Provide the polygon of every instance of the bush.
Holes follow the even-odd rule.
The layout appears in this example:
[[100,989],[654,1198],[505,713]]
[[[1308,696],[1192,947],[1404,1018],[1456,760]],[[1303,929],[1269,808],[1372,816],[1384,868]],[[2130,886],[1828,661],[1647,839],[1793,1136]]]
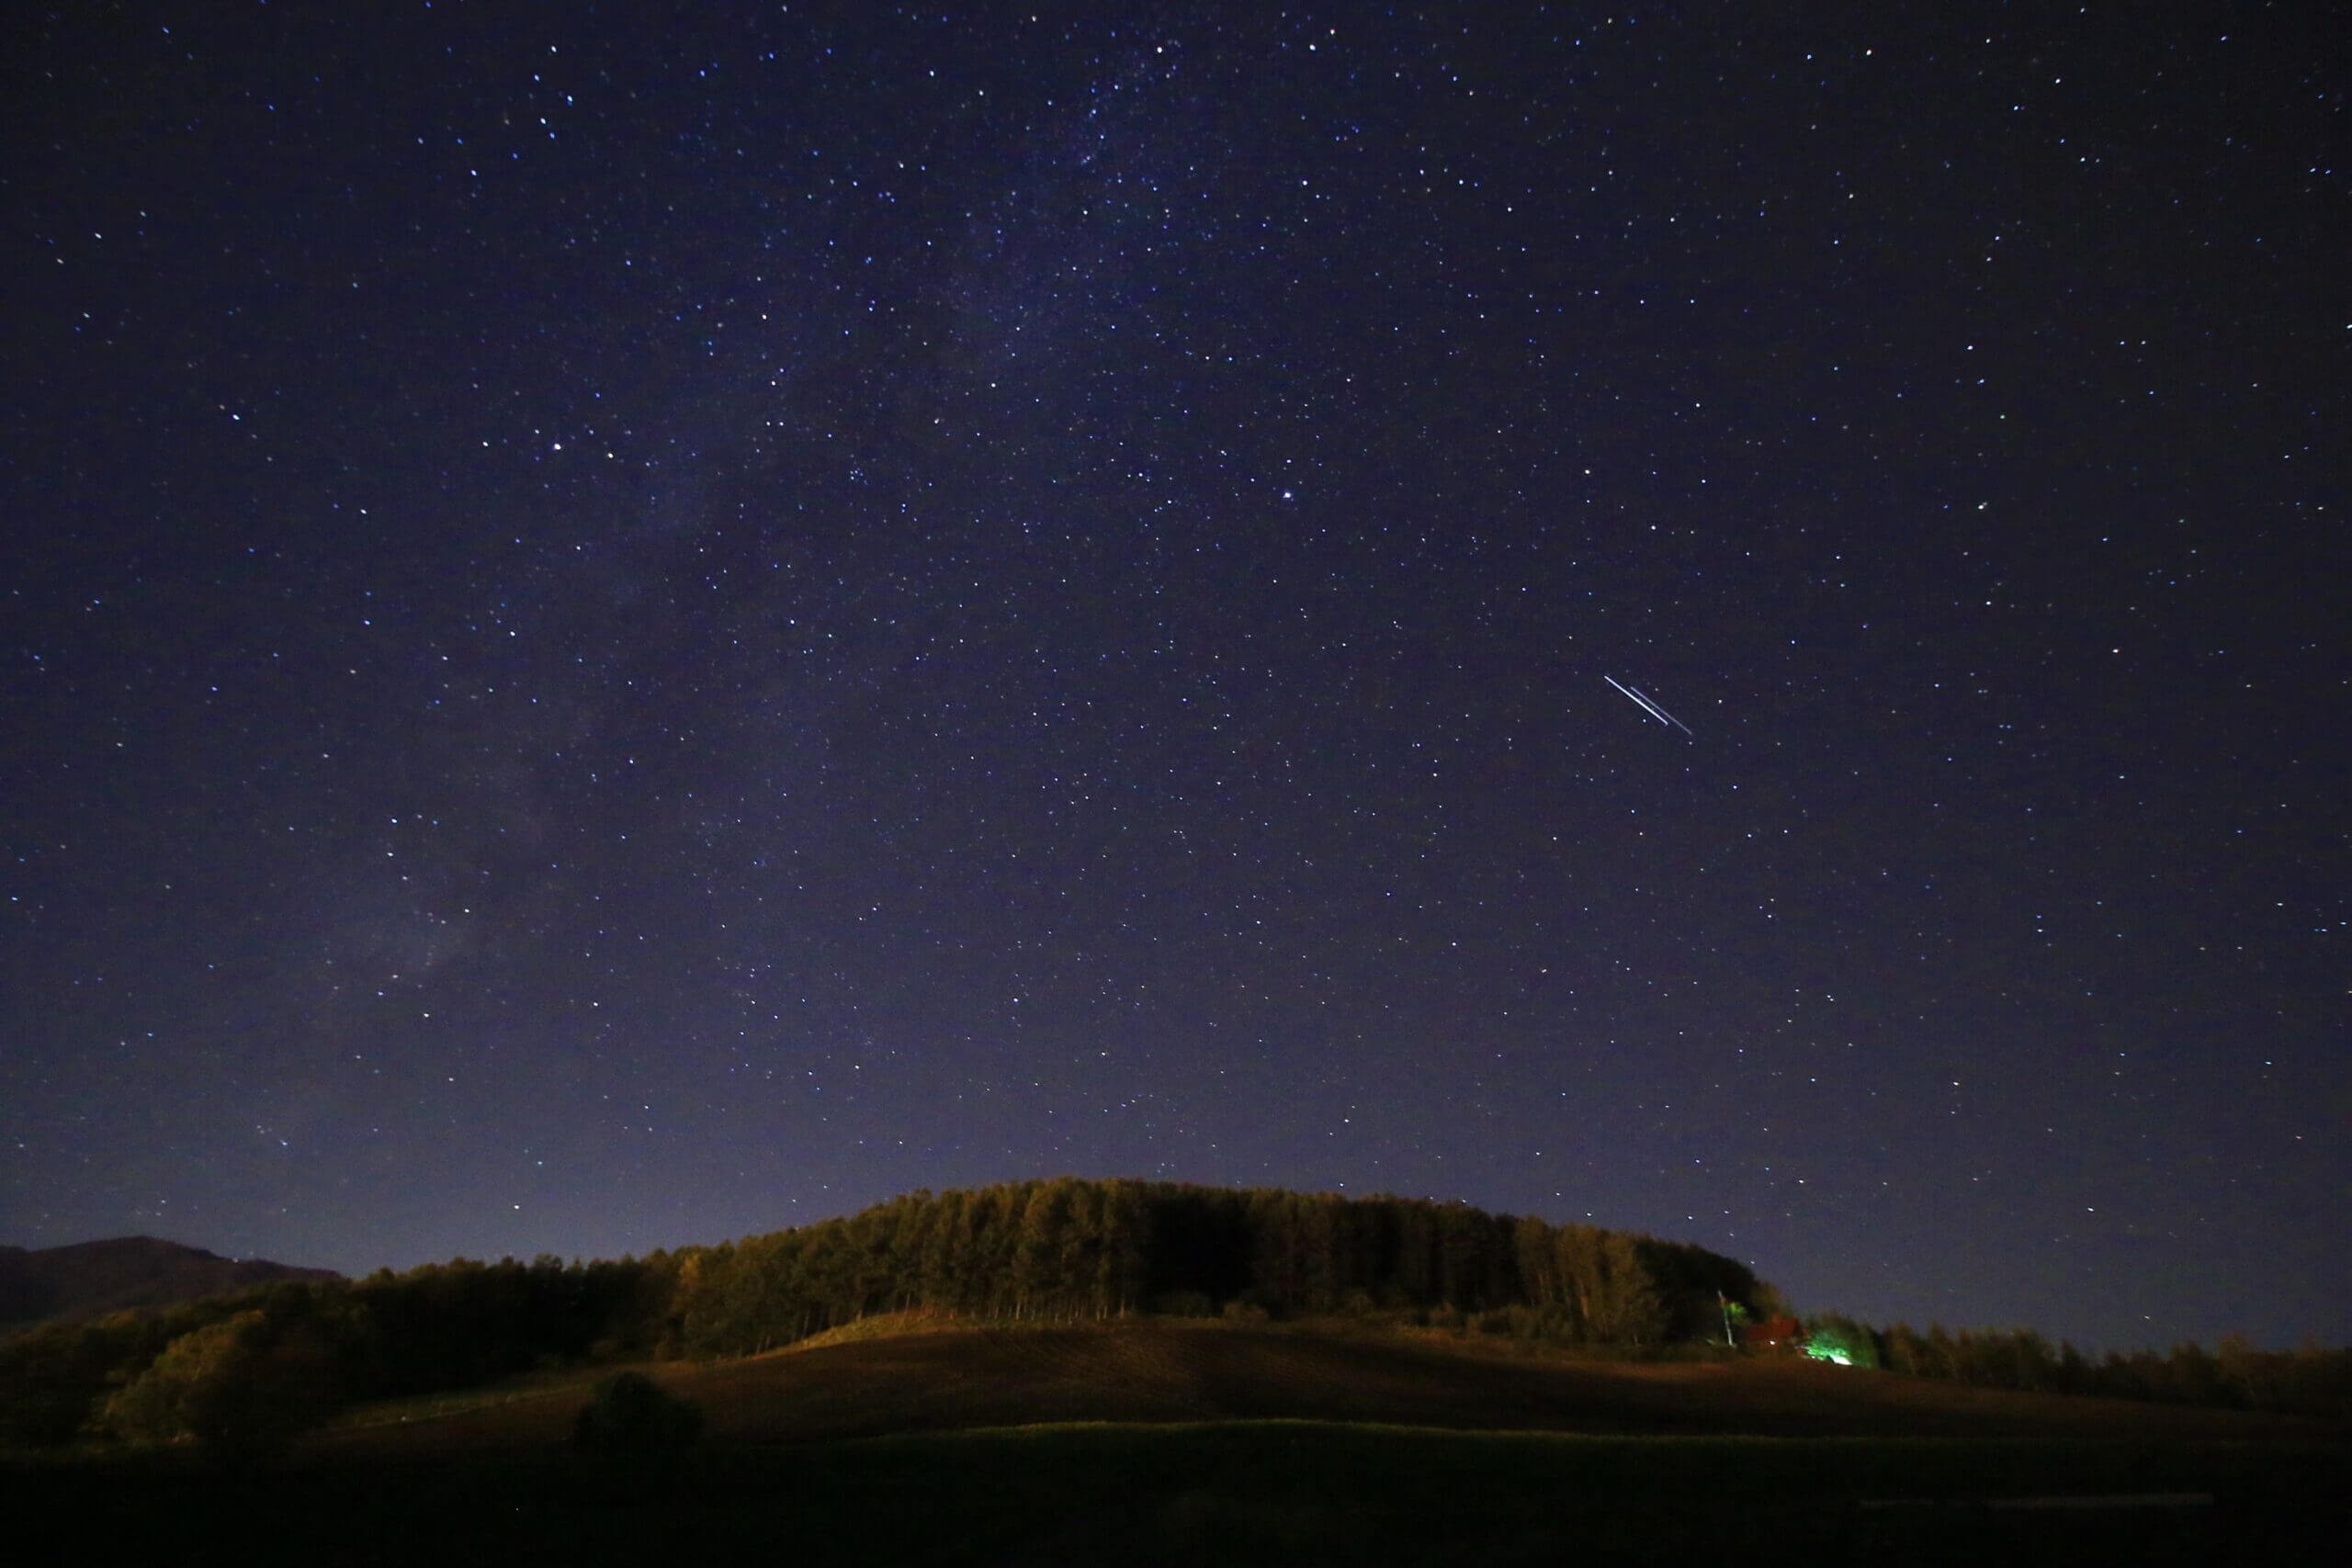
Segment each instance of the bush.
[[701,1434],[704,1417],[699,1404],[672,1393],[639,1372],[620,1372],[598,1382],[590,1404],[582,1409],[574,1422],[573,1445],[582,1452],[606,1457],[654,1457],[676,1453],[691,1445]]
[[104,1421],[118,1435],[136,1444],[171,1444],[192,1441],[210,1457],[240,1464],[267,1460],[283,1452],[298,1436],[322,1424],[337,1404],[331,1360],[323,1349],[298,1333],[282,1334],[255,1308],[175,1337],[145,1371],[106,1403]]

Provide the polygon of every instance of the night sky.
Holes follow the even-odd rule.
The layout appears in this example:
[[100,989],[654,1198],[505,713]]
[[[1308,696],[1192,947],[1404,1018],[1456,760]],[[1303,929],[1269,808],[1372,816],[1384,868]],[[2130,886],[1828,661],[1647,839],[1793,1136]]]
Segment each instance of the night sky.
[[1806,1310],[2040,1329],[2089,1347],[2352,1339],[2352,718],[2344,33],[2333,6],[1705,6],[130,4],[15,15],[0,50],[0,1240],[32,1247],[131,1232],[353,1272],[452,1257],[635,1254],[842,1214],[899,1192],[1062,1173],[1422,1195],[1688,1239],[1752,1262]]

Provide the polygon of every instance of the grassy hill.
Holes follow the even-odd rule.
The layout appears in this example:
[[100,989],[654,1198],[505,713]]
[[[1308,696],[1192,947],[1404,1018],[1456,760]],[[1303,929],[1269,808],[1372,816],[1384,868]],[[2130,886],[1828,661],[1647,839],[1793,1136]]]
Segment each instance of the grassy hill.
[[[1928,1438],[2253,1441],[2340,1437],[2333,1423],[2277,1416],[1970,1388],[1792,1359],[1648,1364],[1527,1354],[1505,1341],[1340,1325],[1251,1325],[1148,1319],[1079,1327],[959,1326],[915,1317],[879,1320],[851,1333],[747,1360],[650,1367],[658,1382],[703,1405],[715,1443],[794,1443],[1063,1422],[1155,1423],[1287,1419],[1491,1430],[1810,1438]],[[585,1373],[449,1400],[357,1410],[319,1441],[328,1450],[392,1453],[419,1448],[542,1447],[560,1443],[594,1376]]]
[[548,1374],[463,1396],[359,1408],[272,1472],[223,1474],[177,1455],[0,1470],[24,1539],[39,1539],[41,1519],[70,1525],[78,1562],[154,1554],[389,1563],[436,1559],[488,1562],[1170,1563],[1691,1562],[1727,1557],[1741,1562],[2332,1562],[2352,1492],[2352,1452],[2340,1427],[2300,1419],[1978,1390],[1798,1362],[1626,1365],[1521,1353],[1508,1342],[1352,1325],[1266,1325],[1145,1320],[1080,1327],[978,1327],[918,1318],[874,1320],[761,1359],[648,1369],[708,1414],[706,1440],[676,1461],[595,1462],[569,1453],[564,1441],[594,1374]]
[[[2352,1518],[2352,1445],[2337,1355],[2176,1352],[2120,1384],[2177,1404],[1996,1391],[2004,1367],[2084,1371],[2029,1335],[1888,1337],[1905,1354],[1950,1351],[1930,1380],[1784,1359],[1722,1359],[1727,1304],[1757,1311],[1775,1297],[1742,1265],[1678,1243],[1414,1201],[1061,1179],[900,1199],[852,1216],[708,1247],[596,1264],[456,1261],[356,1281],[280,1281],[250,1293],[36,1330],[0,1343],[0,1503],[12,1516],[12,1562],[173,1561],[899,1563],[1736,1562],[2334,1562]],[[702,1414],[700,1443],[679,1451],[629,1446],[619,1410],[662,1407],[640,1383],[600,1404],[604,1449],[569,1441],[600,1380],[630,1364]],[[2119,1386],[2012,1376],[2013,1386]],[[294,1437],[345,1400],[331,1427]]]

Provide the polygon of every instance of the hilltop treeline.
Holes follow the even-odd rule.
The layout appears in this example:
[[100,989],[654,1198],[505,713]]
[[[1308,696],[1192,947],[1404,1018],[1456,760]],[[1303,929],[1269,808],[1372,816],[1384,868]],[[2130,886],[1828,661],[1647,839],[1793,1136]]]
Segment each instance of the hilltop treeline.
[[169,1439],[217,1429],[294,1427],[343,1403],[474,1387],[528,1371],[594,1361],[756,1353],[879,1313],[918,1308],[985,1319],[1069,1321],[1146,1312],[1284,1316],[1345,1312],[1408,1314],[1557,1340],[1640,1346],[1720,1333],[1724,1311],[1756,1305],[1760,1286],[1747,1267],[1691,1246],[1423,1201],[1059,1179],[935,1194],[920,1191],[853,1215],[727,1244],[614,1262],[455,1262],[359,1280],[286,1281],[231,1297],[35,1329],[0,1345],[0,1443],[56,1444],[91,1434]]
[[683,1255],[665,1332],[689,1354],[755,1353],[874,1313],[921,1308],[991,1318],[1076,1320],[1145,1311],[1193,1315],[1236,1308],[1279,1317],[1375,1311],[1512,1315],[1518,1330],[1571,1341],[1638,1345],[1721,1333],[1724,1301],[1751,1305],[1759,1284],[1746,1266],[1692,1246],[1419,1200],[1059,1179],[938,1194],[917,1192],[853,1216]]
[[1821,1354],[1834,1349],[1854,1365],[1972,1386],[2023,1392],[2098,1395],[2211,1407],[2251,1409],[2352,1419],[2352,1350],[2308,1347],[2293,1351],[2263,1351],[2238,1337],[2224,1337],[2216,1351],[2186,1341],[2163,1353],[2151,1350],[2088,1356],[2067,1341],[2053,1343],[2033,1329],[1949,1329],[1938,1323],[1923,1332],[1905,1324],[1875,1328],[1831,1313],[1808,1319],[1806,1343]]

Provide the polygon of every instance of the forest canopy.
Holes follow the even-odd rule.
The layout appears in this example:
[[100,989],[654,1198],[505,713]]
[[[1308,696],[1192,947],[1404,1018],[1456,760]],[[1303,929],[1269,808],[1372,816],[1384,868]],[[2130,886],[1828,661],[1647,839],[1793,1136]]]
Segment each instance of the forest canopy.
[[1561,1226],[1433,1201],[1063,1178],[943,1193],[916,1192],[849,1217],[680,1255],[665,1333],[687,1354],[738,1354],[775,1348],[874,1313],[923,1308],[980,1317],[1033,1320],[1097,1319],[1141,1311],[1195,1316],[1238,1307],[1278,1317],[1377,1311],[1523,1312],[1551,1338],[1646,1346],[1675,1338],[1721,1336],[1724,1301],[1754,1305],[1759,1283],[1747,1266],[1695,1247],[1588,1226]]

